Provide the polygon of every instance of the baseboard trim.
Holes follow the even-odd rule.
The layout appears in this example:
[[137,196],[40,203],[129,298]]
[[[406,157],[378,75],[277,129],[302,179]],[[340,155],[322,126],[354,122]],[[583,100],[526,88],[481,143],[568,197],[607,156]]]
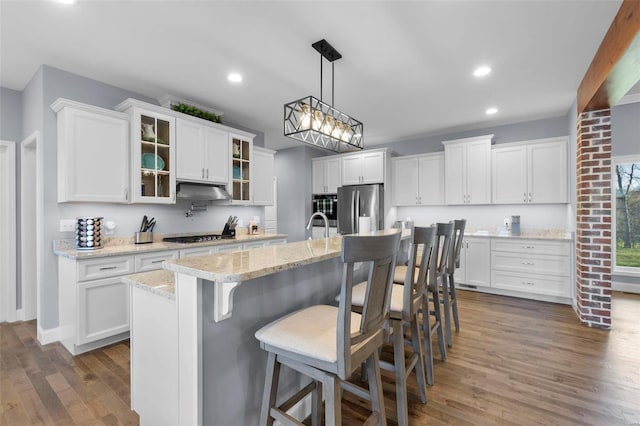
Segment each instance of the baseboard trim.
[[60,332],[59,328],[43,329],[38,324],[37,331],[37,336],[38,342],[42,345],[49,344],[60,340]]
[[612,282],[612,290],[617,291],[621,291],[629,293],[633,293],[640,294],[640,284],[627,283],[617,282]]

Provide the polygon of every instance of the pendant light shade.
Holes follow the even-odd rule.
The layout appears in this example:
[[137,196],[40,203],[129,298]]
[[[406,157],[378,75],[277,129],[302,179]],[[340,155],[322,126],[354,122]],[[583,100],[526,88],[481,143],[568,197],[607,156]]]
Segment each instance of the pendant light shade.
[[[332,62],[342,57],[328,42],[324,39],[311,45],[321,54],[321,100],[311,96],[307,96],[284,105],[284,135],[319,148],[339,153],[360,150],[364,149],[363,130],[363,123],[338,110],[332,106],[322,101],[322,57]],[[332,73],[332,93],[333,91],[333,71]]]

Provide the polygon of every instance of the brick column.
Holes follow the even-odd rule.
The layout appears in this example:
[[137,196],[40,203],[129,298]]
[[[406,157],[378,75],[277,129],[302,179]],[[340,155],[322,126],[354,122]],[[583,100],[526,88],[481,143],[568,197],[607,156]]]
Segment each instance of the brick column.
[[582,113],[577,124],[577,190],[576,255],[577,314],[582,322],[591,327],[604,328],[611,328],[611,269],[612,265],[611,250],[611,148],[610,109]]

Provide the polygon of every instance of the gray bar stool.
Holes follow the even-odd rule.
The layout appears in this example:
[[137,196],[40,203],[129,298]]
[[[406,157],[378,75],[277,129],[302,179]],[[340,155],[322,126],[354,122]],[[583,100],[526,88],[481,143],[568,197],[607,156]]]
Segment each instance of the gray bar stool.
[[[415,369],[420,395],[420,402],[427,403],[427,392],[425,378],[425,361],[420,330],[419,313],[426,304],[425,298],[428,264],[435,240],[435,227],[415,227],[412,231],[409,249],[408,266],[403,284],[393,284],[390,308],[390,323],[394,352],[393,364],[381,360],[381,367],[395,373],[397,414],[398,426],[408,426],[408,403],[407,378]],[[352,305],[356,311],[361,312],[366,300],[366,291],[367,283],[363,282],[353,287]],[[408,343],[412,346],[413,351],[409,359],[405,359],[405,328],[411,329],[411,339]]]
[[[453,315],[454,323],[456,332],[459,332],[460,328],[459,321],[457,299],[454,277],[455,270],[459,267],[460,259],[460,253],[466,225],[466,219],[461,219],[459,220],[454,220],[454,233],[451,245],[450,253],[448,258],[446,271],[447,277],[447,283],[448,291],[443,291],[443,298],[447,299]],[[452,347],[452,337],[449,329],[447,339],[448,346]],[[449,311],[445,314],[449,315]]]
[[[312,392],[312,424],[319,426],[323,386],[326,392],[325,407],[325,425],[341,425],[341,395],[343,389],[361,398],[371,401],[372,413],[366,424],[386,425],[386,420],[379,365],[379,351],[385,340],[385,324],[388,320],[394,269],[401,233],[379,236],[343,236],[341,260],[344,264],[339,306],[318,305],[300,310],[270,323],[255,333],[262,349],[268,352],[267,366],[260,421],[260,425],[272,425],[275,420],[290,425],[304,425],[286,413],[286,409]],[[312,378],[315,382],[278,407],[276,401],[279,375],[282,364]],[[354,277],[354,264],[359,262],[369,263],[365,300],[361,315],[352,311],[352,293]],[[369,391],[347,381],[354,371],[363,361],[367,364]]]
[[453,249],[454,227],[454,221],[447,223],[437,223],[437,234],[438,238],[441,242],[439,249],[435,281],[437,286],[441,288],[442,298],[442,303],[444,307],[444,313],[443,311],[445,334],[448,347],[452,347],[451,318],[451,309],[450,304],[448,278],[447,268],[451,250]]

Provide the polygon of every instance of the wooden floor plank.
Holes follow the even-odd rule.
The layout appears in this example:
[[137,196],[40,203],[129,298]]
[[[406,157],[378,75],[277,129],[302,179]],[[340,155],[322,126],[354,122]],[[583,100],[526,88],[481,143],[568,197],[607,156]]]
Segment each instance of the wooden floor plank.
[[[449,349],[447,362],[435,360],[435,385],[428,388],[428,404],[409,399],[410,425],[612,425],[640,425],[640,295],[613,293],[613,329],[609,332],[581,326],[571,307],[567,306],[464,291],[459,291],[461,331],[454,335],[454,346]],[[58,343],[41,347],[37,342],[35,321],[0,325],[0,425],[136,425],[140,421],[129,405],[130,392],[129,341],[121,342],[74,358]],[[369,414],[369,403],[347,394],[343,403],[344,425],[361,424]],[[382,372],[386,411],[390,426],[396,425],[395,386],[392,373]],[[417,394],[416,379],[412,375],[408,381],[410,394]],[[389,357],[392,352],[387,346],[381,357]]]

